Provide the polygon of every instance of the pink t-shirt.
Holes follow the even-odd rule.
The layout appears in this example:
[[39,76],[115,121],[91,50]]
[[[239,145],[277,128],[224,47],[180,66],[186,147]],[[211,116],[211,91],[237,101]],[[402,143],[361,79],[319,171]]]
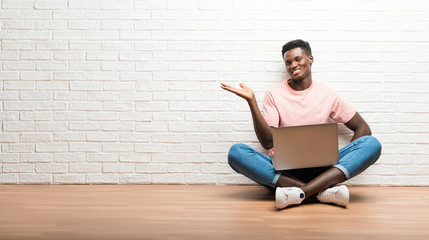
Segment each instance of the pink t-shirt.
[[263,108],[263,115],[268,124],[273,127],[279,127],[303,125],[328,123],[330,118],[339,123],[346,123],[355,115],[356,111],[353,107],[338,94],[324,84],[314,81],[309,88],[302,91],[294,91],[287,83],[287,81],[283,81],[277,84],[268,91],[264,99]]

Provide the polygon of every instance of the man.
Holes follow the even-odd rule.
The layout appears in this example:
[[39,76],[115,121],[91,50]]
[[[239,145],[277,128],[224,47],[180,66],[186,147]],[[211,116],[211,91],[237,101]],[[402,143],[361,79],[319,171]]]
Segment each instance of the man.
[[294,40],[285,44],[282,49],[282,54],[290,79],[276,85],[268,91],[264,99],[263,115],[259,109],[253,91],[241,83],[239,89],[222,83],[221,88],[234,93],[247,101],[251,111],[255,132],[262,146],[267,150],[273,148],[273,139],[270,127],[278,127],[326,123],[331,119],[337,122],[342,123],[354,132],[351,142],[339,151],[339,163],[333,166],[280,171],[276,171],[271,162],[271,157],[243,144],[236,144],[231,147],[228,157],[228,162],[233,169],[260,184],[272,189],[276,188],[276,207],[281,209],[291,205],[300,204],[304,200],[313,196],[319,201],[325,203],[330,203],[345,207],[349,202],[349,192],[346,186],[334,186],[359,174],[375,162],[381,154],[381,145],[376,138],[372,137],[370,127],[357,111],[346,101],[328,87],[312,79],[311,66],[314,60],[309,43],[302,40]]

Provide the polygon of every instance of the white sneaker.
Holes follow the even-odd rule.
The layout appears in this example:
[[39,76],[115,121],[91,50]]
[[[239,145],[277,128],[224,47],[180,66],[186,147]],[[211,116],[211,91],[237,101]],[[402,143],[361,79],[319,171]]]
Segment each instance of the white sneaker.
[[290,205],[296,204],[300,204],[304,199],[305,197],[305,193],[300,188],[296,187],[277,187],[276,189],[276,193],[275,197],[276,207],[279,209],[285,208]]
[[325,203],[333,203],[337,205],[345,207],[349,202],[349,193],[348,188],[344,185],[340,185],[342,186],[337,186],[330,188],[318,193],[317,198],[320,202]]

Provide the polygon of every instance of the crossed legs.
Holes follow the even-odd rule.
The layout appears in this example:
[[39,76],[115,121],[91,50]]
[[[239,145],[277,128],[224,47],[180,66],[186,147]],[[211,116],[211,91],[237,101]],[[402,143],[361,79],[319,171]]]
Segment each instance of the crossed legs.
[[296,178],[283,174],[279,177],[275,187],[298,187],[302,189],[305,194],[305,198],[311,197],[311,196],[320,192],[328,188],[344,181],[345,180],[345,176],[343,172],[337,168],[333,167],[326,171],[321,174],[312,180],[310,182],[306,183]]
[[359,174],[375,162],[379,157],[381,153],[381,145],[376,138],[369,136],[365,136],[354,141],[338,151],[340,160],[338,164],[330,168],[327,168],[309,179],[304,181],[303,179],[287,172],[280,173],[275,170],[272,164],[269,156],[265,155],[246,145],[242,144],[236,144],[231,147],[228,157],[228,162],[233,169],[254,181],[269,188],[286,187],[290,187],[299,188],[304,194],[304,198],[308,198],[317,194],[326,189],[353,177]]

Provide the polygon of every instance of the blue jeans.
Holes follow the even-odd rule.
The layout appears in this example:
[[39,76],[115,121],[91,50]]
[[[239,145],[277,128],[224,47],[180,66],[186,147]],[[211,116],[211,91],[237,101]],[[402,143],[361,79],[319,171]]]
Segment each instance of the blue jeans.
[[228,164],[237,172],[260,184],[269,188],[275,188],[278,179],[282,173],[292,176],[305,182],[308,182],[332,167],[336,167],[343,172],[347,180],[361,173],[371,165],[377,161],[381,153],[381,145],[375,137],[369,136],[364,136],[355,140],[339,150],[339,162],[333,166],[277,171],[274,168],[271,161],[271,157],[260,152],[244,144],[236,144],[231,147],[228,156]]

